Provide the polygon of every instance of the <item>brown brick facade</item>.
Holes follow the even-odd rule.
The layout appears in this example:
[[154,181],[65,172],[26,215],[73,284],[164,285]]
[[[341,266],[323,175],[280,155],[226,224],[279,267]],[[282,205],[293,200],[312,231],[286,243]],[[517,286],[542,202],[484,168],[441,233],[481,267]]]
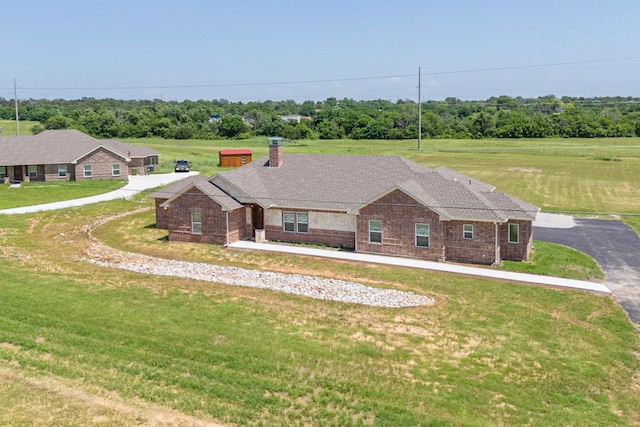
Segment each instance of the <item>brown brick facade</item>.
[[[296,232],[285,232],[282,225],[278,226],[270,225],[265,224],[265,236],[267,240],[278,241],[293,243],[301,243],[321,245],[325,245],[333,247],[338,247],[346,249],[355,249],[355,233],[350,231],[346,231],[325,229],[321,229],[314,225],[313,221],[309,220],[308,229],[306,233]],[[288,210],[288,212],[304,212],[308,213],[313,211],[306,210],[302,211],[298,210]]]
[[[496,224],[489,222],[459,221],[450,221],[445,224],[445,252],[446,260],[490,264],[495,262],[496,258]],[[473,239],[464,239],[463,228],[465,224],[473,226]]]
[[[180,197],[173,201],[168,209],[169,240],[204,243],[209,243],[223,245],[246,237],[244,222],[244,207],[231,212],[222,211],[222,207],[196,188],[192,188]],[[200,213],[202,220],[201,233],[193,233],[191,229],[192,221],[192,213]],[[229,240],[227,233],[227,224],[229,224]]]
[[[285,231],[282,224],[278,224],[277,215],[283,215],[283,209],[275,209],[276,216],[264,223],[266,240],[324,245],[353,249],[357,252],[399,256],[439,261],[452,261],[491,264],[502,259],[527,260],[530,251],[532,239],[532,221],[510,221],[518,226],[518,243],[509,243],[508,224],[477,221],[440,221],[439,214],[424,206],[400,190],[395,190],[359,210],[355,220],[355,231],[348,231],[354,224],[342,221],[347,214],[336,212],[291,209],[285,211],[294,213],[303,212],[308,214],[308,228],[307,232]],[[225,213],[219,205],[196,188],[192,188],[172,202],[168,210],[159,206],[167,199],[156,198],[156,228],[169,228],[169,240],[210,243],[223,245],[254,236],[250,213],[245,206]],[[429,247],[418,246],[416,240],[416,224],[429,224]],[[382,223],[382,243],[370,242],[369,223],[372,219]],[[194,211],[202,214],[202,234],[191,233],[191,215]],[[313,224],[313,214],[334,215],[340,225],[331,230],[332,221]],[[465,236],[464,225],[473,226],[472,236]],[[496,245],[496,232],[499,241]]]
[[[501,225],[499,233],[500,237],[501,253],[502,259],[520,261],[528,259],[532,246],[533,237],[532,222],[530,221],[521,221],[513,220]],[[511,243],[508,241],[509,237],[509,224],[518,224],[518,243]]]
[[[410,257],[432,260],[442,260],[443,256],[444,234],[443,227],[437,214],[419,203],[401,191],[396,190],[361,209],[357,219],[357,252],[361,252]],[[430,232],[428,248],[416,246],[415,224],[429,224]],[[369,220],[382,220],[382,243],[373,243],[369,241]]]
[[[124,159],[105,149],[100,148],[89,155],[79,160],[75,167],[74,175],[77,181],[93,179],[120,179],[124,180],[128,179],[128,169]],[[85,176],[85,165],[91,165],[91,176]],[[119,174],[114,175],[113,165],[119,165]]]
[[155,201],[156,228],[161,229],[169,229],[169,223],[170,215],[169,209],[166,209],[160,205],[166,201],[167,199],[156,198]]

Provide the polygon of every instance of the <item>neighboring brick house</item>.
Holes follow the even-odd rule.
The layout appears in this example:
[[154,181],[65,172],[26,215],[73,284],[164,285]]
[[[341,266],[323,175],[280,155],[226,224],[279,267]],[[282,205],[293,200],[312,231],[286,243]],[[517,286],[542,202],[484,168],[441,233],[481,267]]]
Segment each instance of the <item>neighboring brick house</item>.
[[224,245],[259,234],[267,240],[337,246],[359,252],[401,256],[441,261],[452,260],[477,263],[499,263],[502,259],[527,260],[532,246],[532,223],[540,208],[509,195],[494,191],[494,187],[447,168],[430,169],[399,156],[361,156],[284,154],[282,145],[275,139],[269,147],[269,155],[237,169],[219,173],[209,178],[201,177],[188,178],[151,194],[156,201],[156,227],[169,229],[169,240],[208,242]]
[[114,140],[99,140],[76,130],[49,130],[36,135],[20,136],[0,136],[0,181],[78,181],[92,179],[127,179],[129,175],[145,174],[158,168],[158,152],[147,147],[141,147]]

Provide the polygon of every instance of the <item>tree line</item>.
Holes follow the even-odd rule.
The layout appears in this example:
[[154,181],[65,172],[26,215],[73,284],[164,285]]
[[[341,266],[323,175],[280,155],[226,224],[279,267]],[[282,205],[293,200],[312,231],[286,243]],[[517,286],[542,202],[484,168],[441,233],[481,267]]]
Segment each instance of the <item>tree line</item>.
[[[133,138],[156,137],[171,139],[190,139],[245,138],[253,136],[278,136],[291,139],[417,139],[419,123],[417,102],[410,100],[364,100],[327,98],[323,101],[306,101],[299,103],[292,100],[252,102],[244,103],[225,100],[172,101],[154,100],[128,100],[84,98],[75,100],[28,99],[19,101],[19,119],[39,122],[31,129],[36,133],[49,129],[77,129],[99,138]],[[529,98],[503,96],[471,101],[449,98],[442,101],[427,101],[421,104],[421,130],[423,138],[527,138],[572,137],[580,138],[640,136],[640,98],[618,97],[578,98],[549,96]],[[0,119],[15,119],[14,102],[0,97]]]

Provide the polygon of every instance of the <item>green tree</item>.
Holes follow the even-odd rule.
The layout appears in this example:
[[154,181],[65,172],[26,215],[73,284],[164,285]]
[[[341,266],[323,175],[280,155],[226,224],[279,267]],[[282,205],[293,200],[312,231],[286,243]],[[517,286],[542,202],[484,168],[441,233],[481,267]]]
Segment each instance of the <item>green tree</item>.
[[228,138],[237,138],[243,133],[248,131],[248,128],[240,116],[230,115],[232,116],[225,116],[220,119],[217,124],[218,132],[221,136]]

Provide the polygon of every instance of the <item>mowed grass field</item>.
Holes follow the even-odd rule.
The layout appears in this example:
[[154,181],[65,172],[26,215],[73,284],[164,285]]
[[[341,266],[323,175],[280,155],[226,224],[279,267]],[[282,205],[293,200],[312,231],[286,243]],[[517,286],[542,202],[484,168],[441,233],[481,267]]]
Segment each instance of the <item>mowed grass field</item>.
[[[166,241],[166,231],[155,229],[152,209],[109,222],[95,230],[96,238],[118,248],[147,255],[273,271],[318,275],[358,281],[373,286],[408,290],[436,298],[435,306],[402,309],[385,309],[315,300],[268,291],[133,273],[99,267],[84,261],[84,249],[90,245],[84,226],[108,215],[152,207],[152,202],[142,197],[57,212],[0,218],[0,396],[0,425],[202,425],[203,421],[216,425],[443,426],[472,425],[591,426],[640,424],[640,338],[622,310],[612,297],[438,273],[283,255],[229,251],[219,247]],[[431,167],[444,165],[494,184],[498,188],[551,210],[569,211],[583,199],[579,212],[638,213],[640,139],[621,140],[465,141],[423,141],[423,150],[415,150],[415,141],[285,141],[285,152],[402,155]],[[238,141],[179,141],[145,140],[132,142],[151,146],[161,152],[161,169],[170,173],[174,158],[186,158],[203,174],[216,173],[220,148],[252,148],[255,159],[267,153],[267,138]],[[587,178],[596,187],[588,198],[577,189]],[[563,195],[546,194],[564,178]],[[625,191],[609,190],[606,181]]]
[[90,245],[85,226],[106,216],[152,206],[150,201],[140,197],[132,201],[117,201],[65,211],[2,218],[0,229],[0,275],[0,425],[201,425],[326,425],[330,426],[501,425],[564,426],[637,425],[640,421],[640,339],[624,313],[612,297],[439,273],[283,255],[224,250],[217,246],[166,242],[166,231],[155,229],[153,211],[149,209],[108,222],[94,230],[95,238],[122,249],[157,256],[254,269],[325,276],[356,281],[373,286],[406,290],[436,298],[436,305],[404,309],[389,309],[315,300],[266,290],[228,286],[187,279],[140,274],[100,267],[84,261],[84,249]]

